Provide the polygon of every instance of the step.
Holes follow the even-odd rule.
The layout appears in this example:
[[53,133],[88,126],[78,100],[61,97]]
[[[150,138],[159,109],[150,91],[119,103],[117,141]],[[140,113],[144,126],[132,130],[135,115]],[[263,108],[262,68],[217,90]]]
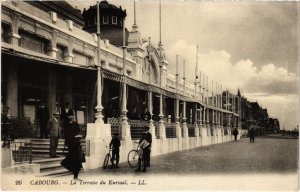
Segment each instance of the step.
[[36,163],[40,164],[48,162],[54,162],[63,160],[65,157],[59,157],[57,158],[49,158],[45,159],[33,160],[32,163]]
[[[32,153],[48,153],[49,155],[49,150],[37,149],[32,149]],[[63,149],[58,149],[60,150],[56,150],[56,153],[63,154],[63,152],[66,154],[68,153],[68,149],[66,149],[63,151]]]
[[64,173],[68,173],[68,171],[71,175],[71,172],[70,172],[66,169],[62,167],[61,168],[56,170],[44,172],[39,174],[38,176],[51,176],[60,174]]
[[56,164],[43,166],[44,167],[40,168],[40,173],[52,172],[57,170],[61,170],[63,168],[67,171],[64,167],[60,165],[60,162]]
[[[33,154],[32,157],[33,160],[40,160],[49,159],[50,157],[50,155],[45,153],[41,153],[39,154]],[[65,156],[61,154],[57,154],[60,156],[64,158]]]

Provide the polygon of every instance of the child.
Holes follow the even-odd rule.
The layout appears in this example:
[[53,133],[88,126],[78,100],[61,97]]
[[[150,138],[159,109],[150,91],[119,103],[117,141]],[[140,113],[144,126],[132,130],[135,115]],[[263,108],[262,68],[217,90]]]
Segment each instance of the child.
[[[120,141],[118,137],[118,133],[114,133],[114,136],[111,141],[109,146],[110,146],[111,149],[112,147],[112,159],[111,157],[112,169],[115,166],[117,168],[118,168],[119,158],[119,148],[121,145]],[[114,160],[116,160],[116,164],[114,165]]]

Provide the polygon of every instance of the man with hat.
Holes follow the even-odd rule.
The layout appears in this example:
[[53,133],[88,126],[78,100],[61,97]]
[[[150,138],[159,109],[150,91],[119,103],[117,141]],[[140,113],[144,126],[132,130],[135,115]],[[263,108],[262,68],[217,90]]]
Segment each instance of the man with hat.
[[143,170],[141,170],[141,160],[139,157],[139,163],[138,168],[134,171],[139,171],[146,172],[146,167],[150,167],[150,156],[152,140],[152,135],[149,131],[149,127],[145,127],[145,131],[142,135],[141,140],[140,138],[139,144],[143,151],[142,155],[143,165]]
[[64,130],[69,121],[68,116],[74,116],[74,110],[70,108],[70,105],[67,101],[64,106],[65,107],[61,109],[61,113],[60,118],[62,122],[63,134],[64,132]]
[[80,140],[83,137],[79,134],[80,132],[80,128],[77,122],[74,121],[74,116],[69,114],[68,118],[68,122],[64,130],[65,145],[69,146],[68,147],[69,152],[67,156],[61,163],[61,165],[70,171],[74,173],[74,179],[78,179],[78,175],[80,170],[82,167],[82,158],[81,153],[82,155],[82,150]]
[[40,138],[41,138],[45,137],[47,140],[48,136],[48,132],[47,128],[49,117],[49,111],[47,107],[45,106],[44,102],[42,102],[38,109],[37,118],[39,120],[40,130]]
[[72,114],[68,115],[68,121],[65,125],[64,130],[64,135],[65,143],[68,147],[69,148],[70,143],[72,139],[74,139],[76,135],[78,135],[80,132],[80,128],[77,122],[74,121],[74,116],[75,115]]

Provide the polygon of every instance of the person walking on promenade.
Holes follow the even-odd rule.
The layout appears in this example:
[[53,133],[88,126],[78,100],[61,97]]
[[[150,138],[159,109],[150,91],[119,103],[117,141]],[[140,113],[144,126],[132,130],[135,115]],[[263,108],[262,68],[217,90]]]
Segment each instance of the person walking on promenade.
[[42,139],[44,136],[47,140],[48,136],[48,132],[47,127],[49,119],[49,111],[48,109],[43,102],[42,102],[38,109],[37,118],[39,122],[40,130],[40,138]]
[[253,142],[254,143],[255,136],[255,132],[254,128],[252,128],[249,130],[250,142],[250,143]]
[[235,142],[236,140],[237,142],[237,139],[238,131],[236,127],[233,132]]
[[61,165],[73,173],[74,177],[74,180],[78,180],[78,178],[79,172],[82,167],[82,149],[80,141],[82,137],[82,136],[78,134],[80,133],[80,129],[78,123],[74,121],[74,116],[70,115],[71,116],[68,116],[69,121],[66,125],[65,130],[65,144],[67,145],[69,153],[68,154],[65,159],[61,162]]
[[[111,160],[112,166],[111,168],[115,167],[118,168],[119,158],[119,148],[121,145],[120,139],[118,137],[118,133],[114,133],[114,136],[111,141],[109,146],[110,146],[111,149],[112,147],[112,156]],[[116,160],[116,164],[114,164],[114,160]]]

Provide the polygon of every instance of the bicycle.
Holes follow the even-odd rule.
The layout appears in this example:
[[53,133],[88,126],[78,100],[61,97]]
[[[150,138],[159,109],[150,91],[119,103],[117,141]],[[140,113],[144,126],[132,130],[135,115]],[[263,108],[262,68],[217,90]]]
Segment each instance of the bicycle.
[[[108,165],[108,164],[112,157],[111,154],[112,149],[110,148],[109,147],[109,151],[105,156],[103,164],[103,169],[106,169]],[[108,148],[108,146],[105,147]]]
[[[131,168],[137,168],[139,163],[139,157],[141,160],[141,165],[143,165],[143,161],[141,157],[143,152],[142,148],[138,145],[137,148],[129,151],[127,159],[128,163],[129,164]],[[140,144],[138,142],[134,142],[135,144]]]

